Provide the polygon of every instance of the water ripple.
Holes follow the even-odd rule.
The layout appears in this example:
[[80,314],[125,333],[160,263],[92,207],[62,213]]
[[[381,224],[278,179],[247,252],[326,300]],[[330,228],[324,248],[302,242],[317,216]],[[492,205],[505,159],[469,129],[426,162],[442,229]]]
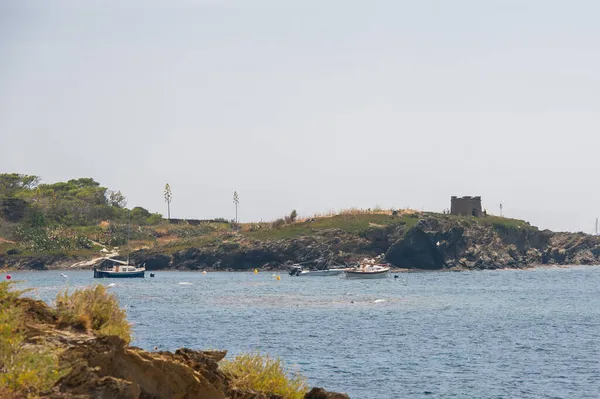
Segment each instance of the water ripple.
[[[229,357],[242,352],[260,350],[283,358],[290,369],[307,375],[310,384],[348,392],[353,399],[426,398],[594,398],[600,390],[600,348],[597,344],[600,334],[600,267],[567,269],[553,268],[525,271],[493,271],[466,273],[425,273],[408,275],[405,283],[392,279],[368,281],[348,281],[338,278],[302,279],[285,276],[278,282],[268,273],[209,273],[157,272],[155,278],[122,281],[102,280],[119,298],[134,326],[134,345],[149,349],[173,350],[179,347],[229,349]],[[66,279],[58,272],[14,272],[13,277],[36,289],[29,295],[51,302],[59,290],[69,284],[70,290],[96,283],[88,272],[69,271]]]

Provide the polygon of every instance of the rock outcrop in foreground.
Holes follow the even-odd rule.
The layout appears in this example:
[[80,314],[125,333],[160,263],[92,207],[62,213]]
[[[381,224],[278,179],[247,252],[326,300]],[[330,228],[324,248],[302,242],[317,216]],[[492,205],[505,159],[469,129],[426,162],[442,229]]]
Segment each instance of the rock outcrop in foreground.
[[[67,371],[49,392],[41,393],[41,397],[56,398],[120,398],[124,399],[157,398],[242,399],[285,399],[277,395],[236,389],[225,374],[220,371],[218,362],[225,357],[227,351],[198,351],[186,349],[180,349],[174,352],[148,352],[138,348],[129,346],[120,338],[116,336],[99,337],[90,332],[75,331],[72,327],[59,328],[55,312],[42,302],[20,297],[18,306],[25,310],[27,318],[26,329],[27,345],[51,348],[60,354],[60,368]],[[318,387],[306,394],[306,399],[348,399],[348,395],[326,392]]]

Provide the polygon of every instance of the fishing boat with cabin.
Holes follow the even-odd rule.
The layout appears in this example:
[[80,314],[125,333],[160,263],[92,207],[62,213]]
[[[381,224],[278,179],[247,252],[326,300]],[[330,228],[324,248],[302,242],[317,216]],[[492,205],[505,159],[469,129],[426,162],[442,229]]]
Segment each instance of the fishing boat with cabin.
[[145,264],[140,267],[130,264],[129,260],[125,261],[121,261],[116,259],[107,258],[102,261],[99,267],[94,267],[94,278],[145,278]]
[[93,278],[145,278],[145,263],[140,267],[130,263],[129,255],[130,251],[129,245],[131,228],[131,210],[129,213],[129,220],[127,240],[127,257],[126,261],[109,258],[104,258],[98,267],[93,267]]

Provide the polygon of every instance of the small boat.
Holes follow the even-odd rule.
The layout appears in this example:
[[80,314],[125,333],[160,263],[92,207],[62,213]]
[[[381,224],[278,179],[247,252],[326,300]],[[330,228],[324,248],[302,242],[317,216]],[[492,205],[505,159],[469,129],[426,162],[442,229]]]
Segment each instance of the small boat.
[[339,275],[344,273],[345,269],[341,268],[323,269],[305,270],[299,265],[293,265],[289,273],[291,276],[317,277],[330,276],[334,276]]
[[376,264],[374,259],[364,259],[360,264],[358,268],[352,269],[346,269],[345,271],[347,279],[372,279],[387,278],[389,273],[390,267],[384,264]]
[[[131,226],[131,211],[129,211],[129,221],[127,241],[127,260],[123,261],[109,258],[105,258],[98,267],[93,267],[93,278],[145,278],[145,263],[140,267],[130,264],[129,255],[130,249],[129,245]],[[150,277],[153,277],[152,273]]]
[[129,262],[106,258],[100,267],[94,267],[94,278],[145,278],[145,264],[141,267],[137,267],[134,265],[129,264]]

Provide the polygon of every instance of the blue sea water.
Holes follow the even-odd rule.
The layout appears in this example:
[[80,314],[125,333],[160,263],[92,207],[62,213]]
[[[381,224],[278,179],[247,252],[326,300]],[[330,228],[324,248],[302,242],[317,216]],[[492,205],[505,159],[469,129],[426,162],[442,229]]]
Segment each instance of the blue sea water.
[[372,280],[347,280],[338,277],[298,278],[282,274],[279,282],[269,273],[228,273],[156,272],[156,278],[123,280],[115,279],[94,280],[90,271],[12,272],[22,287],[33,287],[32,296],[50,302],[68,282],[71,289],[97,283],[109,285],[127,311],[134,328],[134,345],[147,349],[173,350],[180,347],[196,349],[227,349],[230,357],[238,353],[258,350],[282,358],[291,370],[307,376],[310,385],[346,392],[354,399],[431,398],[600,398],[600,266],[501,271],[404,273],[398,279]]

